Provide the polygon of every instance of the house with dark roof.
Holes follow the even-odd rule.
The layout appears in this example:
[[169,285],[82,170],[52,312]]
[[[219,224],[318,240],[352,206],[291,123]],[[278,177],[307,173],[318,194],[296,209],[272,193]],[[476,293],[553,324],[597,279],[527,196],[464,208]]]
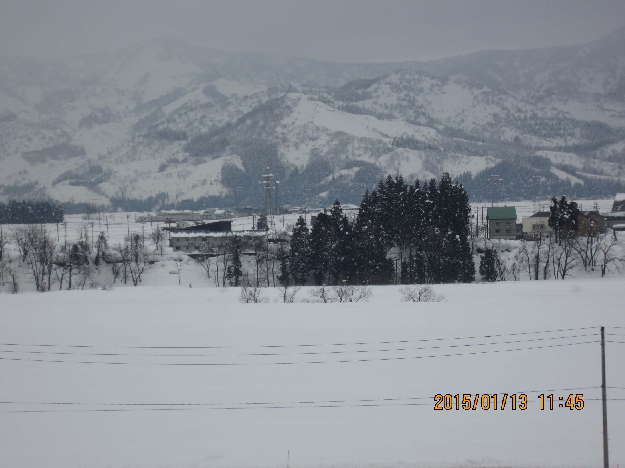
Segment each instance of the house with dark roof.
[[625,193],[618,193],[615,197],[612,208],[612,213],[621,213],[625,212]]
[[488,237],[491,239],[505,239],[512,240],[516,239],[516,224],[517,216],[515,207],[503,206],[505,207],[487,207],[487,223]]
[[597,211],[580,211],[578,214],[578,223],[577,236],[594,236],[605,231],[606,225],[606,218]]
[[522,219],[522,230],[523,238],[532,240],[541,237],[548,237],[554,234],[554,230],[549,225],[548,221],[550,216],[550,212],[538,212],[530,216]]

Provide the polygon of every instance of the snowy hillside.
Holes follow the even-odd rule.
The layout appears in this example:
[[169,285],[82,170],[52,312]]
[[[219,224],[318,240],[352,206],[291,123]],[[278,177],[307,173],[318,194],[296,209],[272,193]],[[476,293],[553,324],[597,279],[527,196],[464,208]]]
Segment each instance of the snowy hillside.
[[394,64],[345,64],[264,55],[234,54],[193,46],[168,38],[110,53],[50,61],[2,58],[0,65],[0,198],[49,197],[58,200],[105,204],[113,197],[145,198],[159,194],[169,203],[209,196],[220,197],[221,204],[232,204],[236,187],[247,187],[243,199],[248,203],[255,203],[260,171],[269,166],[286,183],[283,202],[302,203],[310,198],[326,204],[333,195],[353,202],[387,172],[428,179],[447,171],[454,175],[477,172],[496,166],[499,161],[515,159],[535,166],[535,155],[552,166],[543,175],[582,187],[592,178],[592,195],[614,192],[625,156],[625,103],[624,98],[625,30],[619,30],[601,40],[582,46],[529,51],[489,51],[437,61]]

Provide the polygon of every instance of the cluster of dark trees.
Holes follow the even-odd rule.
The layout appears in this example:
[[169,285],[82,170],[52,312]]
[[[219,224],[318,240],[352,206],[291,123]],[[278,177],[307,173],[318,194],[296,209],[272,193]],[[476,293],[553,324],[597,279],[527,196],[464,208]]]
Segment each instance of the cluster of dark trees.
[[605,195],[611,195],[625,190],[625,185],[619,181],[600,179],[578,173],[574,167],[564,167],[568,173],[584,181],[583,185],[579,183],[572,184],[570,180],[560,178],[551,171],[552,164],[548,159],[536,156],[528,159],[515,158],[503,161],[492,167],[479,172],[474,175],[468,172],[458,176],[458,181],[463,184],[473,201],[487,201],[493,198],[493,179],[497,179],[497,200],[524,200],[531,199],[535,196],[542,197],[549,193],[555,193],[568,194],[569,197],[588,198]]
[[301,217],[294,228],[288,246],[278,253],[281,264],[280,283],[302,285],[312,279],[316,285],[345,283],[349,284],[430,283],[471,282],[475,276],[475,267],[469,242],[471,212],[467,194],[462,185],[453,182],[448,174],[444,174],[438,183],[433,179],[423,185],[417,180],[414,185],[407,185],[401,176],[380,181],[375,191],[365,193],[357,216],[351,220],[343,213],[340,202],[336,201],[331,210],[319,213],[311,229]]
[[26,201],[21,201],[11,200],[6,204],[0,202],[0,224],[30,224],[53,223],[58,223],[63,222],[63,209],[58,205],[45,201],[32,200]]
[[549,226],[554,229],[556,240],[557,242],[563,237],[570,237],[574,236],[578,228],[578,219],[579,209],[576,202],[568,201],[564,195],[559,200],[553,196],[551,200],[550,215],[548,221]]

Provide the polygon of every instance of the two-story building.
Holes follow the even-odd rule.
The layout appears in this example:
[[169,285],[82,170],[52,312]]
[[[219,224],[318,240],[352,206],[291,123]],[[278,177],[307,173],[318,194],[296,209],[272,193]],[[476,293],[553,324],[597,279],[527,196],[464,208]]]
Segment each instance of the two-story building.
[[550,216],[550,212],[538,212],[530,216],[522,219],[522,228],[523,238],[531,240],[541,237],[548,237],[554,235],[554,230],[549,225],[548,221]]
[[487,207],[487,229],[489,239],[504,239],[513,240],[517,238],[516,225],[517,216],[515,207],[503,206],[505,207]]

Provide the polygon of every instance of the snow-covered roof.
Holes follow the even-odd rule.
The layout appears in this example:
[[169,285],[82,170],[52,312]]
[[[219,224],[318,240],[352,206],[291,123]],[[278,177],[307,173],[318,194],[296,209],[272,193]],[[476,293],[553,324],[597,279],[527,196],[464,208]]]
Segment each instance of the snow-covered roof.
[[261,237],[266,235],[266,231],[244,230],[239,231],[219,232],[203,232],[199,231],[189,232],[181,232],[171,233],[171,238],[188,238],[211,237],[216,238],[220,237],[233,236],[235,235],[242,236]]

